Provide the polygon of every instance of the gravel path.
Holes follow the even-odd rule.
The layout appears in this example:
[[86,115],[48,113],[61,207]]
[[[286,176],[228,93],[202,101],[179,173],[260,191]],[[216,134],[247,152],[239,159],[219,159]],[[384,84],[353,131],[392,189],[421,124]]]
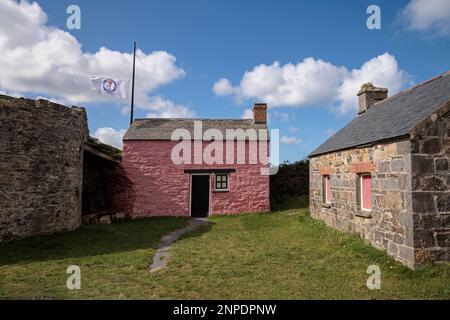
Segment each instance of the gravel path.
[[169,255],[169,252],[173,243],[180,237],[186,233],[191,232],[195,230],[200,226],[208,224],[207,218],[191,218],[188,225],[185,227],[174,231],[162,237],[158,249],[153,257],[153,261],[150,266],[150,272],[158,271],[165,267],[167,263]]

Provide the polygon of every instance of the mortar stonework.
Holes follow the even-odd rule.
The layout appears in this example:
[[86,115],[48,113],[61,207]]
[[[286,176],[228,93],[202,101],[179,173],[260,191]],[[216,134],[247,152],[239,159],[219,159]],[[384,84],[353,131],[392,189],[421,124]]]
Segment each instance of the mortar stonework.
[[83,145],[88,133],[85,109],[75,107],[69,108],[43,100],[16,99],[12,97],[0,96],[0,144],[2,149],[0,153],[0,241],[16,239],[31,236],[75,229],[81,225],[81,203],[83,167]]
[[[313,217],[324,221],[332,227],[345,231],[359,234],[377,248],[384,249],[392,256],[410,267],[414,267],[414,260],[413,219],[411,197],[411,163],[410,142],[408,140],[376,145],[364,148],[359,148],[331,153],[311,158],[310,167],[310,212]],[[359,173],[371,173],[372,179],[372,209],[369,213],[360,211],[357,190]],[[322,198],[322,178],[324,174],[330,175],[333,200],[329,206],[324,204]]]
[[[450,176],[449,172],[450,158],[450,112],[442,113],[432,115],[420,123],[405,140],[334,152],[310,158],[310,213],[315,218],[324,220],[327,224],[340,230],[357,233],[376,247],[387,251],[392,256],[413,269],[428,263],[450,261]],[[372,179],[372,209],[369,213],[359,211],[357,173],[370,172]],[[322,186],[323,175],[330,175],[333,200],[329,205],[323,203]]]
[[413,174],[412,185],[412,201],[414,213],[413,221],[414,227],[414,242],[416,263],[420,264],[430,261],[450,261],[450,176],[449,172],[450,154],[450,111],[422,129],[412,142],[412,170]]

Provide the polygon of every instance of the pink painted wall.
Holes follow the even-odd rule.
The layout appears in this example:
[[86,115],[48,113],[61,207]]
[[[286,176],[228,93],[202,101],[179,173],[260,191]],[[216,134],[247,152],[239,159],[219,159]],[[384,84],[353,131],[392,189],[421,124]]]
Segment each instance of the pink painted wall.
[[[134,185],[135,197],[134,205],[131,211],[135,217],[156,216],[189,216],[190,188],[190,174],[183,172],[186,169],[233,168],[237,171],[230,173],[229,192],[211,192],[210,215],[227,214],[235,214],[251,212],[264,212],[270,210],[269,195],[269,176],[260,175],[261,164],[235,164],[209,165],[205,164],[197,165],[191,164],[175,165],[171,159],[172,148],[179,142],[165,141],[124,141],[122,164],[128,177]],[[203,142],[204,147],[210,142]],[[248,160],[248,144],[246,150]],[[224,150],[224,160],[227,154]]]

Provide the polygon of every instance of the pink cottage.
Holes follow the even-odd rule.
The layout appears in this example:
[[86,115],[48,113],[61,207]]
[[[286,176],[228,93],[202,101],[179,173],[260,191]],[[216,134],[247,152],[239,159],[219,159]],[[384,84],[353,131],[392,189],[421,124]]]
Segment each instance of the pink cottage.
[[253,119],[217,119],[136,119],[126,133],[123,139],[124,146],[122,163],[128,177],[134,186],[134,203],[130,210],[133,217],[166,216],[181,216],[204,217],[209,215],[232,214],[269,211],[270,207],[269,197],[268,150],[267,104],[255,104],[253,108]]

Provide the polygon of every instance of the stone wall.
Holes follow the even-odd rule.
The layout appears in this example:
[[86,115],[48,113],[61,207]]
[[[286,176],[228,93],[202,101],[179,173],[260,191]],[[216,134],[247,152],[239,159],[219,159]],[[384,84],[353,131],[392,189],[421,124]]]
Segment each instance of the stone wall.
[[75,107],[69,108],[43,100],[18,99],[0,95],[0,241],[21,238],[29,236],[75,229],[81,224],[82,169],[83,157],[83,145],[88,133],[85,109]]
[[[338,229],[359,234],[377,248],[383,249],[398,260],[409,266],[414,268],[414,260],[413,219],[411,197],[411,152],[411,148],[409,140],[376,145],[371,147],[354,149],[333,153],[311,158],[310,167],[310,212],[313,217],[323,220],[329,225]],[[372,209],[370,213],[361,211],[358,196],[358,174],[370,172],[372,177]],[[322,175],[330,175],[333,199],[329,206],[324,204],[322,198]]]
[[450,152],[450,112],[434,121],[432,117],[428,123],[422,128],[412,142],[412,170],[413,174],[412,185],[412,200],[414,212],[414,245],[416,249],[416,260],[418,264],[430,261],[450,261],[450,176],[449,172]]

